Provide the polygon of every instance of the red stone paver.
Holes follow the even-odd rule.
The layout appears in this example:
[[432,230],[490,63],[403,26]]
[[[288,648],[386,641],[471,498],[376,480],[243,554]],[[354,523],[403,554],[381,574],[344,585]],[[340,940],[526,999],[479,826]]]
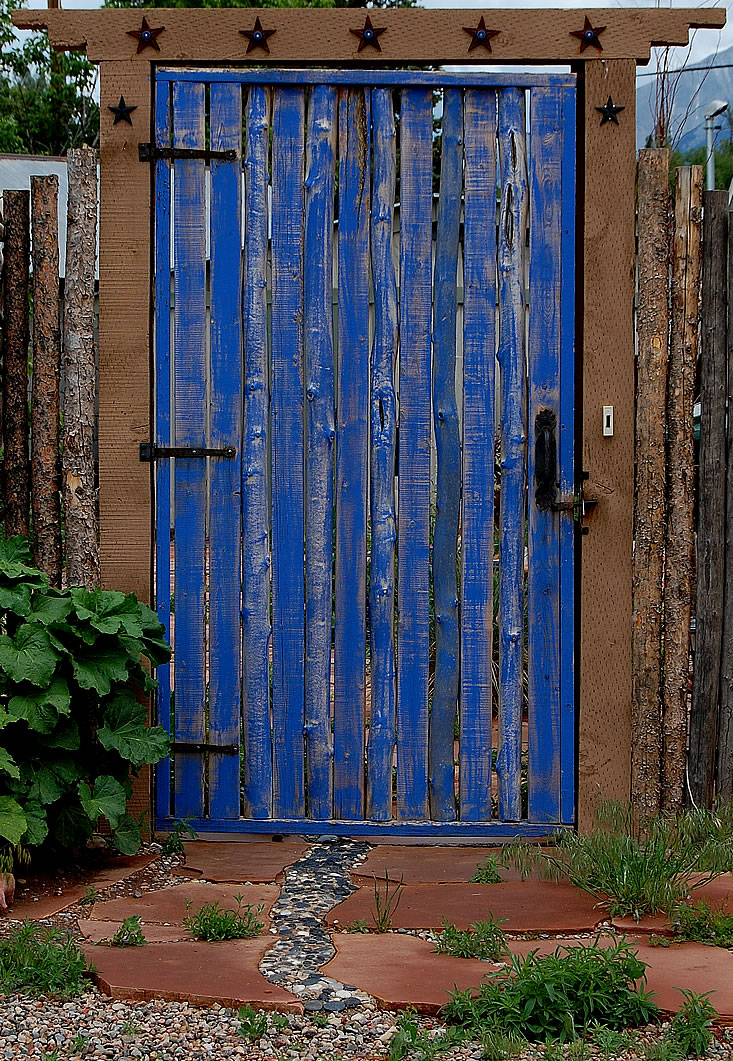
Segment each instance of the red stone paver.
[[[404,885],[398,907],[392,916],[392,928],[427,929],[440,929],[444,919],[460,928],[466,928],[474,922],[487,919],[490,914],[497,919],[505,919],[502,929],[512,932],[538,931],[554,933],[590,931],[603,919],[603,911],[597,908],[595,898],[567,884],[527,881],[488,886],[465,884]],[[343,925],[362,919],[372,925],[375,901],[373,886],[364,885],[329,913],[327,923]]]
[[219,1004],[232,1007],[248,1004],[262,1008],[302,1012],[302,1005],[292,994],[266,980],[259,971],[258,964],[271,942],[267,937],[258,939],[215,943],[192,942],[160,943],[134,948],[118,948],[85,944],[83,948],[86,958],[96,967],[95,979],[101,990],[115,998],[146,1001],[157,998],[203,1005]]
[[400,1009],[411,1007],[425,1014],[436,1013],[449,999],[450,993],[454,988],[465,989],[480,985],[482,977],[494,967],[474,959],[462,959],[434,953],[432,944],[416,937],[391,933],[375,935],[336,934],[331,937],[337,953],[322,969],[323,974],[367,992],[376,998],[383,1008]]
[[[456,847],[379,846],[372,849],[363,863],[354,868],[351,875],[355,883],[362,884],[374,877],[383,880],[387,871],[391,881],[403,880],[405,884],[468,883],[479,865],[491,857],[497,859],[501,854],[501,848],[468,846]],[[499,867],[499,872],[505,881],[520,880],[520,875],[516,870]]]
[[34,874],[27,870],[23,875],[28,881],[27,886],[19,886],[16,891],[16,900],[6,916],[21,920],[25,919],[38,920],[49,918],[83,899],[90,887],[100,891],[131,876],[156,860],[157,855],[143,855],[141,856],[115,856],[109,862],[91,870],[81,883],[76,882],[64,888],[61,895],[52,894],[42,895],[34,901],[32,891],[45,884],[52,885],[56,879],[52,874],[44,873]]
[[[733,874],[724,874],[711,881],[698,887],[693,887],[688,894],[688,900],[691,905],[704,901],[714,909],[733,913]],[[649,934],[672,935],[673,926],[665,915],[644,916],[637,922],[630,918],[613,918],[611,922],[615,928],[625,932],[647,935]],[[696,875],[698,880],[702,875]]]
[[[148,943],[173,942],[183,940],[190,940],[194,938],[187,928],[177,925],[169,925],[149,924],[141,922],[140,928]],[[89,919],[78,921],[79,929],[83,936],[92,943],[110,942],[117,931],[122,925],[122,921],[106,921]]]
[[90,920],[120,921],[129,916],[139,916],[145,923],[180,924],[185,917],[198,911],[203,905],[219,901],[221,910],[237,908],[237,895],[243,895],[243,904],[249,904],[254,908],[262,905],[263,909],[257,916],[267,925],[270,909],[278,897],[280,889],[275,885],[224,885],[187,882],[172,887],[145,893],[139,898],[129,896],[104,902],[95,903],[90,913]]
[[185,865],[174,868],[175,875],[188,876],[199,876],[208,881],[234,883],[274,881],[281,876],[285,868],[302,858],[309,849],[309,844],[298,842],[238,843],[197,841],[184,843],[186,858]]

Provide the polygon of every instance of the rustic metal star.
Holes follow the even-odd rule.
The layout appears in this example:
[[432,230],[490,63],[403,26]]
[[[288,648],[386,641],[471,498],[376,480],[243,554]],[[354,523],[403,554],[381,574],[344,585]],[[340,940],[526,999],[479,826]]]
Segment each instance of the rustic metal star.
[[494,37],[498,35],[500,31],[487,29],[484,16],[481,16],[478,24],[475,28],[469,27],[463,27],[464,32],[468,33],[472,38],[468,48],[469,53],[478,47],[483,47],[492,52],[490,41]]
[[600,125],[602,126],[608,122],[612,122],[619,126],[617,115],[626,108],[623,106],[617,106],[613,104],[612,98],[610,94],[605,105],[601,107],[597,106],[594,108],[602,115]]
[[377,28],[373,26],[370,18],[367,14],[363,29],[350,29],[350,33],[360,38],[360,42],[358,48],[359,53],[365,48],[370,46],[381,52],[381,46],[379,42],[378,37],[386,31],[386,27]]
[[262,26],[259,16],[255,18],[254,28],[251,30],[239,30],[240,34],[246,37],[248,41],[246,52],[248,54],[256,48],[260,48],[269,54],[270,50],[267,41],[277,30],[271,29],[265,30]]
[[123,96],[121,95],[118,105],[108,105],[108,108],[115,116],[113,123],[115,125],[122,121],[132,125],[131,112],[137,109],[137,105],[127,105]]
[[136,38],[138,42],[137,49],[138,54],[148,47],[153,47],[156,51],[160,51],[160,47],[157,41],[157,37],[164,31],[164,27],[154,29],[150,27],[147,18],[143,16],[140,30],[127,31],[127,35]]
[[585,15],[583,30],[575,31],[571,31],[571,35],[579,39],[580,43],[579,53],[584,52],[587,47],[591,46],[600,51],[604,50],[599,38],[600,34],[606,30],[607,26],[598,27],[594,27],[588,17]]

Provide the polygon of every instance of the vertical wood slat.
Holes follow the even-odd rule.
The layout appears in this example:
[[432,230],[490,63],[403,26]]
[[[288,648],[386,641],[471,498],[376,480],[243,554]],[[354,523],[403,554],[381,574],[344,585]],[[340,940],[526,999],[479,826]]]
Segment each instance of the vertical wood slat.
[[244,375],[242,480],[243,557],[242,602],[243,738],[244,751],[243,776],[244,815],[265,819],[272,814],[272,742],[270,716],[269,646],[270,642],[270,551],[267,471],[269,404],[268,378],[267,301],[268,202],[269,90],[264,85],[250,87],[245,113],[246,135],[245,164],[245,236],[243,302]]
[[727,372],[726,285],[728,198],[727,191],[708,191],[703,194],[703,255],[700,364],[698,382],[701,407],[699,463],[697,557],[697,586],[695,660],[690,718],[689,773],[693,801],[711,806],[713,800],[718,737],[718,707],[722,642],[724,580],[725,478],[722,472],[726,461],[726,414]]
[[341,89],[339,109],[338,343],[339,347],[337,415],[334,689],[334,816],[343,819],[363,818],[364,809],[365,659],[366,610],[366,527],[368,468],[369,354],[369,232],[370,186],[369,162],[370,94],[365,88]]
[[498,262],[500,294],[500,340],[498,354],[501,373],[501,423],[502,445],[500,518],[500,601],[499,609],[500,653],[499,747],[496,765],[499,785],[499,817],[510,822],[521,817],[520,781],[522,722],[522,682],[524,607],[524,553],[526,449],[524,302],[525,243],[527,196],[524,93],[520,89],[506,88],[499,93],[499,153],[502,195],[499,231]]
[[[175,392],[175,446],[205,446],[206,371],[204,362],[206,327],[205,269],[205,162],[198,159],[175,161],[174,201],[175,219],[175,323],[174,352]],[[205,684],[205,514],[206,462],[194,459],[175,462],[175,628],[176,662],[175,741],[200,743],[206,740],[204,720]],[[200,149],[205,147],[204,84],[176,83],[173,90],[174,100],[173,147]],[[175,813],[177,817],[204,815],[204,759],[201,752],[187,750],[176,748]]]
[[399,818],[428,818],[427,764],[429,643],[430,431],[432,215],[432,91],[410,87],[401,92],[400,145],[401,149],[400,370],[398,522],[398,606],[397,793]]
[[528,634],[528,819],[533,822],[557,822],[560,817],[560,705],[559,628],[561,607],[560,590],[559,527],[561,520],[572,519],[572,513],[560,514],[540,505],[535,494],[538,485],[535,447],[549,430],[555,439],[555,461],[560,433],[560,379],[562,287],[562,89],[533,88],[530,97],[530,252],[529,275],[530,296],[528,365],[529,369],[528,415],[530,436],[528,450],[528,574],[527,578]]
[[[563,88],[562,97],[562,168],[561,265],[560,284],[562,304],[561,309],[559,466],[559,492],[571,496],[575,488],[575,424],[576,366],[575,362],[576,216],[576,124],[577,102],[575,86]],[[575,606],[575,523],[569,519],[562,519],[559,527],[560,549],[560,610],[558,632],[560,643],[560,822],[570,824],[576,821],[576,811]]]
[[457,283],[460,214],[462,197],[463,93],[460,88],[445,88],[443,96],[443,110],[439,199],[436,240],[433,309],[433,414],[437,461],[437,489],[432,561],[433,569],[436,653],[433,697],[429,728],[429,792],[431,819],[451,822],[456,816],[454,785],[454,730],[458,697],[459,675],[458,593],[456,563],[460,504],[460,438],[455,383],[456,359]]
[[[211,311],[210,318],[211,395],[210,400],[210,445],[215,448],[233,446],[237,454],[233,460],[213,458],[210,463],[209,508],[210,587],[209,624],[209,743],[239,745],[241,697],[240,690],[241,618],[240,600],[241,544],[241,304],[241,198],[242,86],[223,83],[210,86],[210,138],[212,151],[235,150],[236,160],[211,159],[210,258]],[[240,813],[239,752],[209,754],[209,813],[214,819],[238,818]]]
[[392,251],[392,239],[396,182],[396,134],[391,89],[372,90],[373,184],[372,225],[371,229],[373,282],[375,303],[374,337],[371,358],[371,560],[369,598],[372,703],[368,748],[366,814],[369,819],[385,821],[392,815],[392,762],[395,743],[395,663],[394,618],[395,588],[394,574],[396,531],[394,480],[396,444],[396,399],[394,378],[398,338],[398,318],[396,280]]
[[58,214],[58,176],[31,177],[33,268],[33,345],[31,461],[31,502],[33,522],[33,547],[35,564],[47,574],[52,585],[60,587],[62,566],[60,494],[60,372]]
[[305,651],[303,538],[304,530],[303,409],[303,240],[304,94],[301,88],[279,87],[274,92],[272,170],[272,460],[273,638],[273,730],[274,746],[273,815],[280,817],[303,817],[305,810],[303,737],[304,717],[304,655]]
[[29,301],[30,193],[22,190],[5,190],[3,196],[5,235],[3,348],[4,364],[3,427],[4,519],[7,536],[29,534],[29,525],[28,394]]
[[306,415],[306,565],[305,742],[308,790],[308,817],[327,820],[332,812],[331,669],[333,513],[333,456],[335,437],[335,414],[332,285],[335,158],[337,124],[336,91],[333,87],[316,85],[311,92],[306,141],[305,203],[305,225],[304,330]]
[[494,90],[466,89],[464,115],[465,188],[464,219],[463,441],[461,535],[461,586],[460,815],[463,820],[485,821],[491,817],[493,572],[494,536],[494,455],[496,254],[496,227],[489,220],[496,214],[496,94]]
[[[170,281],[171,273],[170,246],[171,194],[170,161],[159,158],[155,164],[155,368],[155,441],[158,446],[171,446],[171,360]],[[155,599],[158,618],[164,627],[167,640],[171,638],[171,509],[170,484],[171,462],[163,459],[155,464]],[[170,147],[171,125],[171,89],[169,83],[157,83],[155,99],[155,145],[161,147]],[[171,663],[157,667],[156,720],[170,735],[171,721]],[[170,757],[166,756],[155,768],[155,795],[157,815],[165,818],[171,814]]]
[[[716,799],[721,804],[733,802],[733,416],[727,415],[726,509],[725,532],[725,571],[721,671],[718,734]],[[733,219],[730,208],[728,214],[727,248],[727,301],[729,308],[733,303]],[[733,327],[729,327],[727,334],[727,395],[733,385]]]

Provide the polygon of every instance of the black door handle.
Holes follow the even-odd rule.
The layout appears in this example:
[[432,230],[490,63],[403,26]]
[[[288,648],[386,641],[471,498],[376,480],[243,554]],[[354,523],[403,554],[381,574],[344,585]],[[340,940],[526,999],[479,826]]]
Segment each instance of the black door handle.
[[535,421],[535,500],[538,508],[543,511],[551,509],[555,501],[557,486],[557,468],[556,415],[551,409],[543,409],[537,415]]

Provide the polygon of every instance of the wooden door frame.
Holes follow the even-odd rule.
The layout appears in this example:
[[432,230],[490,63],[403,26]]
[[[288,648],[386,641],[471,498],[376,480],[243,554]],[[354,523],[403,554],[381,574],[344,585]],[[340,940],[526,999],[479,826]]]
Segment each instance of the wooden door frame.
[[[569,64],[578,77],[578,173],[577,346],[579,423],[578,471],[587,471],[586,495],[599,501],[583,536],[578,579],[578,829],[589,830],[599,800],[630,798],[631,728],[631,576],[634,472],[634,345],[633,312],[635,251],[636,66],[649,61],[651,45],[687,45],[690,28],[721,28],[725,22],[724,9],[591,9],[587,15],[598,36],[583,40],[583,10],[490,10],[488,28],[500,31],[490,39],[491,54],[482,47],[467,51],[473,40],[466,28],[478,25],[479,10],[374,9],[368,13],[378,27],[380,50],[359,47],[365,12],[359,9],[237,9],[17,10],[12,19],[19,29],[48,29],[52,48],[84,51],[100,68],[100,200],[99,449],[102,584],[150,599],[152,543],[151,467],[139,462],[139,445],[151,439],[151,292],[152,166],[139,162],[138,143],[150,141],[154,64],[385,65],[494,62]],[[269,52],[259,48],[246,52],[256,16],[275,34],[268,38]],[[142,776],[134,794],[131,813],[150,810],[149,774]],[[122,98],[134,108],[131,125],[114,119],[109,109]],[[614,405],[614,436],[602,435],[602,406]],[[610,98],[620,111],[617,125],[597,113]],[[144,19],[155,34],[140,40]]]

